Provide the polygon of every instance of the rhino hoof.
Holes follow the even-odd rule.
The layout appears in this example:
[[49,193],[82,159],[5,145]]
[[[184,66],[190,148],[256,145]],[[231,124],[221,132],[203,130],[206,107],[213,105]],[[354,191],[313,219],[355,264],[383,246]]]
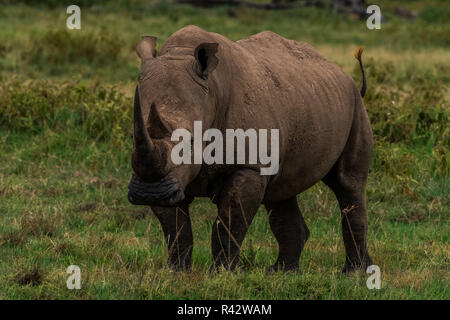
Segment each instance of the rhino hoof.
[[281,271],[287,273],[298,273],[300,270],[298,264],[297,265],[293,264],[289,264],[275,263],[275,264],[271,266],[267,269],[267,273],[272,274],[270,273],[275,273]]
[[373,264],[371,258],[368,258],[364,260],[366,261],[360,262],[362,261],[355,262],[351,262],[347,260],[342,270],[342,273],[349,274],[350,274],[356,271],[366,271],[367,267]]

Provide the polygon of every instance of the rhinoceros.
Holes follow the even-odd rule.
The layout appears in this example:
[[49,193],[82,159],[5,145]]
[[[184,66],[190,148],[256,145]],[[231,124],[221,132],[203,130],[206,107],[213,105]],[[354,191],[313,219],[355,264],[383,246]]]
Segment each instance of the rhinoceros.
[[[135,49],[141,60],[141,70],[138,84],[135,91],[132,163],[133,172],[129,187],[128,199],[134,205],[149,205],[161,224],[169,250],[168,265],[175,270],[190,271],[193,239],[189,210],[189,206],[195,197],[209,197],[217,207],[217,217],[212,226],[211,246],[213,259],[212,270],[223,269],[234,270],[238,263],[240,248],[250,224],[261,204],[267,208],[270,227],[279,245],[278,259],[268,270],[293,271],[298,269],[300,255],[310,233],[298,205],[297,195],[322,180],[335,194],[341,210],[342,230],[346,256],[343,272],[363,269],[372,264],[366,245],[367,221],[365,202],[365,189],[373,148],[373,136],[362,98],[366,89],[366,82],[360,52],[356,55],[363,75],[363,86],[360,91],[355,82],[336,65],[326,59],[307,43],[287,39],[268,30],[235,42],[219,34],[208,32],[196,26],[186,26],[170,36],[157,55],[156,50],[156,37],[145,35]],[[223,132],[227,129],[279,129],[279,169],[274,175],[261,175],[262,164],[174,164],[170,157],[174,144],[170,135],[180,127],[192,132],[195,121],[201,121],[204,129],[215,128]]]

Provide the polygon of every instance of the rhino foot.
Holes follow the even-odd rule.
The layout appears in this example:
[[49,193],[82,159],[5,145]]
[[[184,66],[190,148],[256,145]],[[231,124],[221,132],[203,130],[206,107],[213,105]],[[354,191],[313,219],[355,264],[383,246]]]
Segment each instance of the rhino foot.
[[347,274],[352,273],[359,270],[366,271],[367,267],[373,264],[372,260],[368,254],[366,254],[362,261],[358,260],[354,261],[351,261],[347,258],[344,266],[342,270],[342,272]]
[[288,272],[297,273],[300,271],[299,266],[298,264],[286,264],[277,261],[276,263],[268,268],[267,269],[267,273],[273,273],[281,271],[284,272]]

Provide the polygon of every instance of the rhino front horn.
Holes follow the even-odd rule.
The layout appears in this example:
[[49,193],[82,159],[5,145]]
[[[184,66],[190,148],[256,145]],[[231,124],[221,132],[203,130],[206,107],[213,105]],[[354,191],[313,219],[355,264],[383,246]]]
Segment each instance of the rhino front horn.
[[164,165],[161,158],[161,150],[154,144],[149,135],[143,119],[139,95],[139,90],[137,85],[134,100],[134,150],[132,158],[132,165],[135,172],[139,177],[146,179],[161,178],[165,175],[162,169]]

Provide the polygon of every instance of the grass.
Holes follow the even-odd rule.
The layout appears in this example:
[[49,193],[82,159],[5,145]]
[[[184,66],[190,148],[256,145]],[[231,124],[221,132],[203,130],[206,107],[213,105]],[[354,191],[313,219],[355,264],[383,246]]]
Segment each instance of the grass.
[[[145,0],[123,1],[82,8],[82,30],[65,32],[65,9],[50,1],[48,7],[36,2],[7,4],[0,8],[0,299],[413,299],[449,299],[449,234],[450,191],[449,178],[449,72],[450,68],[448,12],[441,1],[379,1],[387,20],[380,31],[368,31],[363,23],[348,17],[335,17],[325,11],[312,8],[274,12],[225,7],[202,9],[164,4],[148,7]],[[187,274],[170,272],[165,266],[167,251],[159,224],[149,209],[130,205],[126,197],[130,174],[132,94],[140,67],[133,48],[142,33],[159,36],[159,47],[172,32],[191,23],[225,35],[235,40],[269,28],[292,39],[308,41],[360,82],[360,76],[352,54],[359,45],[366,45],[364,57],[368,75],[368,90],[365,102],[375,135],[376,149],[367,189],[369,229],[369,251],[382,273],[382,290],[367,290],[365,273],[346,276],[339,273],[345,261],[340,228],[340,214],[333,194],[321,183],[297,197],[311,233],[302,255],[299,274],[265,273],[265,269],[276,260],[277,244],[268,225],[267,213],[261,208],[251,226],[243,245],[240,269],[235,273],[209,274],[211,228],[216,208],[206,199],[196,199],[191,207],[194,236],[193,273]],[[68,290],[66,268],[73,264],[81,267],[82,290]],[[403,22],[392,14],[396,5],[419,11],[419,18],[413,22]]]

